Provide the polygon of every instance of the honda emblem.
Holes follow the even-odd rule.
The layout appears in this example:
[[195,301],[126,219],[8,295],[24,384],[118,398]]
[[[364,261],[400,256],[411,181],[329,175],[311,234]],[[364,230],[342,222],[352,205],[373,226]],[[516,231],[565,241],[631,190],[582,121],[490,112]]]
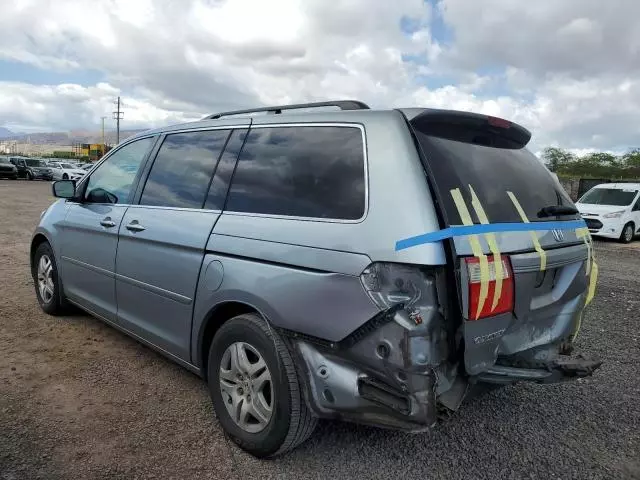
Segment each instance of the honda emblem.
[[560,242],[564,240],[564,234],[562,230],[558,229],[553,229],[552,232],[554,239],[558,242]]

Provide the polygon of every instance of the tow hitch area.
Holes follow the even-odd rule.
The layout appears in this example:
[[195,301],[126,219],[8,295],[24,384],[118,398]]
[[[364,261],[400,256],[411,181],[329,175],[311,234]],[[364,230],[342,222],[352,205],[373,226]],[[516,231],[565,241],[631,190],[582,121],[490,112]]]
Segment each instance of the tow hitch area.
[[554,383],[589,376],[602,365],[602,361],[580,354],[574,357],[566,355],[559,355],[548,363],[539,365],[535,367],[517,365],[510,365],[504,362],[495,365],[475,377],[476,381],[501,384],[519,381],[532,381],[540,383]]

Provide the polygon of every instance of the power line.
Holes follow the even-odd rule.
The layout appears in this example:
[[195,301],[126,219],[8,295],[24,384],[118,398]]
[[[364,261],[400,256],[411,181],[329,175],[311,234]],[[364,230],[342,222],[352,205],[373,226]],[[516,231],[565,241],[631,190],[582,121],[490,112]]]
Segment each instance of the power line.
[[120,128],[120,121],[123,117],[125,113],[121,111],[121,101],[119,96],[118,96],[116,101],[113,103],[117,105],[117,110],[113,112],[113,117],[116,121],[116,144],[119,144]]

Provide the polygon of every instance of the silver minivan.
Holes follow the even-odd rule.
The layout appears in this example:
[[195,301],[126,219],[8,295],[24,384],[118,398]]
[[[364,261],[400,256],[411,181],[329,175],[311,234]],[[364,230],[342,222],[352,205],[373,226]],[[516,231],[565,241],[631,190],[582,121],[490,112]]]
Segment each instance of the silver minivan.
[[503,119],[470,113],[420,108],[372,110],[359,101],[337,101],[219,113],[199,121],[140,133],[114,148],[81,179],[54,182],[53,194],[60,199],[43,212],[31,244],[31,267],[39,303],[47,314],[58,314],[71,303],[150,346],[207,380],[220,425],[241,447],[259,457],[272,457],[294,448],[310,436],[319,418],[333,418],[417,432],[433,426],[441,414],[453,412],[475,391],[520,381],[547,383],[591,375],[601,362],[572,352],[585,306],[593,298],[597,273],[589,232],[562,186],[526,147],[531,135],[525,128]]

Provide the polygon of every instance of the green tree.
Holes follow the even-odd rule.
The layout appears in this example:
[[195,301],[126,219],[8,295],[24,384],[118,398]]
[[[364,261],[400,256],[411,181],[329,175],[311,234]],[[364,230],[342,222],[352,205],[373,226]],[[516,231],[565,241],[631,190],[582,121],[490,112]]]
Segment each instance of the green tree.
[[567,167],[571,162],[575,161],[575,157],[572,153],[557,147],[546,147],[542,154],[542,159],[549,169],[554,172],[560,171]]
[[632,168],[640,168],[640,148],[635,148],[626,153],[622,158],[622,162],[625,167]]

